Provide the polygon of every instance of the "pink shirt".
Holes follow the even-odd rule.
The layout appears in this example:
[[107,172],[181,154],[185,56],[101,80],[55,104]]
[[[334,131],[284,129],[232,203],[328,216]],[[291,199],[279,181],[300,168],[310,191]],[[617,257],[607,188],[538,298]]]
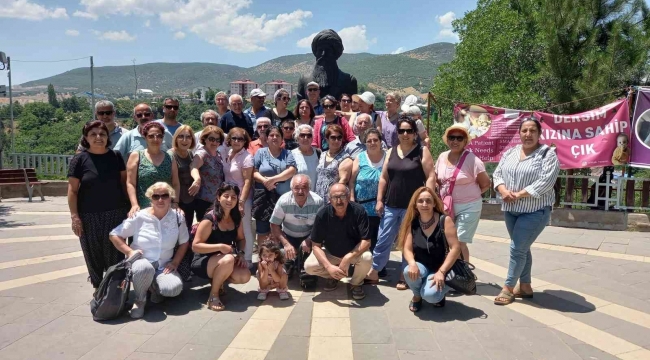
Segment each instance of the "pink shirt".
[[[460,171],[457,176],[452,195],[453,201],[455,203],[461,204],[473,202],[481,199],[481,193],[480,188],[477,182],[477,175],[486,171],[484,164],[480,159],[470,152],[465,159]],[[436,173],[438,182],[444,184],[441,190],[443,193],[447,191],[449,187],[448,179],[452,177],[456,168],[447,162],[450,151],[446,151],[439,155],[436,165]]]
[[[237,153],[232,160],[228,159],[232,149],[227,148],[221,152],[224,169],[225,181],[237,184],[241,192],[244,186],[243,169],[253,168],[253,157],[245,148]],[[251,190],[249,195],[253,195]]]

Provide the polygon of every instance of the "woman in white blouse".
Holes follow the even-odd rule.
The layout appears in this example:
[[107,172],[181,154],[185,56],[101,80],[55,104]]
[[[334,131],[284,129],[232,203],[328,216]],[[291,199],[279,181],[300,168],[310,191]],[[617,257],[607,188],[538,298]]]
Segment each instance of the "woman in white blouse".
[[555,200],[554,186],[560,169],[560,164],[554,149],[546,145],[540,144],[541,124],[537,119],[531,117],[522,119],[519,130],[521,144],[505,152],[500,161],[493,175],[494,188],[498,191],[503,201],[502,208],[505,217],[505,221],[511,240],[509,269],[506,280],[501,292],[493,301],[498,305],[506,305],[512,303],[516,297],[523,298],[533,298],[531,283],[532,254],[530,250],[532,244],[549,222],[551,210]]
[[[147,189],[145,196],[151,200],[151,206],[137,212],[133,218],[129,218],[110,232],[110,238],[115,247],[121,252],[125,254],[132,263],[133,285],[136,298],[130,314],[131,318],[140,318],[144,315],[144,311],[147,299],[147,291],[152,288],[150,302],[157,303],[162,301],[164,297],[174,297],[179,295],[183,288],[183,282],[177,271],[178,266],[183,258],[188,247],[189,234],[184,217],[171,208],[172,199],[175,198],[175,191],[170,185],[164,182],[157,182]],[[133,241],[129,246],[126,242],[126,238],[133,236]],[[174,251],[177,244],[179,245],[175,254]]]

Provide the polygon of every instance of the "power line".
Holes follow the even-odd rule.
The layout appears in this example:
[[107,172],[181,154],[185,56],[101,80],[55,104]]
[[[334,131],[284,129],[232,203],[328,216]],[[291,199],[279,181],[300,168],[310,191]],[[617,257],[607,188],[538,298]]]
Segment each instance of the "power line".
[[52,63],[61,62],[74,61],[91,58],[89,57],[91,56],[88,56],[84,57],[73,59],[52,60],[12,60],[14,59],[11,60],[15,62],[32,63]]

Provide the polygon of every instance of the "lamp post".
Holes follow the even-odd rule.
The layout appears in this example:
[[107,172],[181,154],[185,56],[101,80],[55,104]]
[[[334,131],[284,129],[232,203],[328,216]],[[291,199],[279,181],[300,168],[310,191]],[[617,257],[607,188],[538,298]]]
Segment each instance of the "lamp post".
[[[10,57],[7,57],[4,52],[0,52],[0,65],[2,65],[2,70],[6,69],[8,72],[8,84],[10,115],[11,148],[11,152],[15,151],[14,150],[14,146],[13,117],[14,119],[13,110],[13,102],[12,89],[11,72]],[[3,146],[2,141],[0,138],[0,169],[3,168],[3,164],[2,155],[4,144]],[[0,129],[0,130],[4,132],[4,125]]]

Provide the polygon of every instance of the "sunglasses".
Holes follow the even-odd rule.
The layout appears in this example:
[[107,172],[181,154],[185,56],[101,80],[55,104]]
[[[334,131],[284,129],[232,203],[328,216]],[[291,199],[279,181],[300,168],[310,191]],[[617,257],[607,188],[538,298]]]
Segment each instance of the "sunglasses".
[[456,141],[460,142],[465,140],[465,136],[461,135],[450,135],[446,138],[450,141]]
[[152,113],[150,112],[147,112],[143,113],[137,113],[134,115],[138,118],[148,117],[152,115]]
[[289,131],[294,131],[295,127],[291,127],[287,126],[282,128],[284,129],[282,130]]
[[152,196],[152,200],[157,201],[163,199],[161,200],[166,200],[170,198],[170,194],[169,193],[165,193],[163,194],[153,194]]
[[398,134],[402,135],[403,134],[413,134],[414,132],[414,130],[412,129],[399,129],[397,130]]
[[334,109],[336,106],[332,104],[328,104],[330,105],[323,105],[323,108],[328,109]]
[[111,115],[115,112],[111,110],[112,111],[97,111],[97,115],[100,116]]
[[230,137],[230,140],[236,142],[244,142],[245,140],[245,138],[241,137]]
[[164,135],[162,134],[150,134],[152,135],[147,135],[147,138],[150,139],[163,139],[164,137]]
[[308,88],[307,91],[310,92],[315,92],[320,90],[317,88]]
[[333,141],[342,141],[343,137],[344,136],[338,135],[340,136],[329,136],[329,139]]
[[280,100],[284,101],[288,101],[291,99],[288,97],[281,97]]
[[164,105],[164,107],[168,110],[178,110],[179,108],[179,106],[178,105],[174,106],[175,105]]
[[304,139],[310,139],[314,136],[311,134],[299,134],[299,138]]
[[264,129],[269,128],[269,125],[264,125],[265,124],[261,125],[259,125],[258,124],[257,129]]
[[210,142],[221,142],[220,138],[216,137],[211,137],[211,136],[206,139]]
[[350,103],[353,102],[349,99],[341,99],[341,102],[344,103]]

